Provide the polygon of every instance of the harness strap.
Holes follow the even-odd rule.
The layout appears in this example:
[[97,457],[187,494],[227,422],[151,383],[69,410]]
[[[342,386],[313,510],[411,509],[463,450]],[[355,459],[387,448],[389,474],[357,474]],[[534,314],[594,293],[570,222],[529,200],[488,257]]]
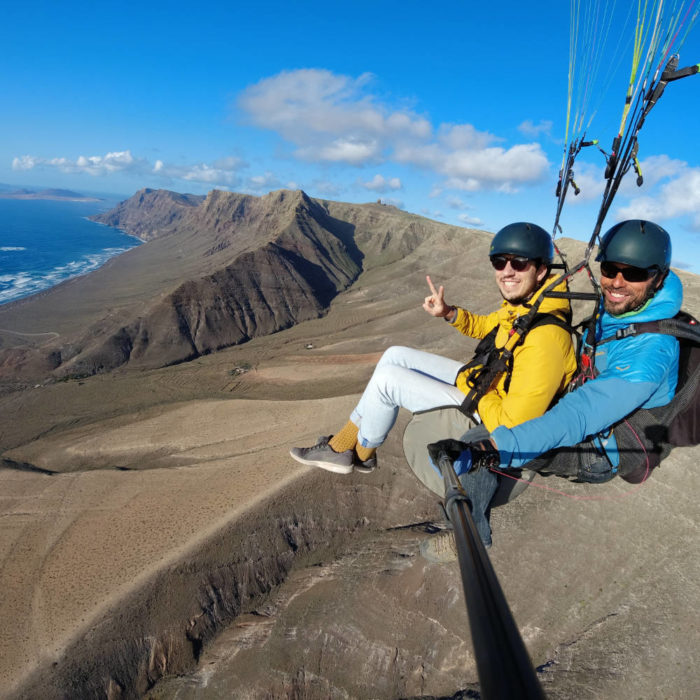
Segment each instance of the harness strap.
[[462,369],[476,368],[469,378],[470,389],[460,407],[460,411],[466,415],[471,417],[477,409],[479,402],[487,392],[495,379],[501,374],[506,373],[505,386],[507,392],[512,372],[512,362],[515,349],[522,343],[527,333],[537,327],[544,325],[556,325],[575,335],[574,330],[569,323],[556,314],[550,313],[532,313],[532,309],[528,314],[518,318],[514,322],[508,339],[502,348],[497,348],[494,343],[498,330],[498,325],[484,337],[477,347],[474,358]]
[[668,335],[700,343],[700,326],[695,318],[686,312],[679,312],[674,318],[631,324],[625,328],[618,329],[615,334],[598,341],[598,345],[645,333],[654,333]]

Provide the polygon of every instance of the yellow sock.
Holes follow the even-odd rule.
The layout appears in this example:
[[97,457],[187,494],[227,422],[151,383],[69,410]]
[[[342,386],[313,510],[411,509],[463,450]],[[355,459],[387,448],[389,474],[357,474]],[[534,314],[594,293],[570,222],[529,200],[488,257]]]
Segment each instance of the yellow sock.
[[375,454],[377,448],[364,447],[358,443],[355,447],[355,451],[361,461],[366,461]]
[[329,446],[336,452],[343,452],[346,450],[354,448],[357,441],[357,437],[359,428],[350,421],[348,421],[344,427],[329,441]]

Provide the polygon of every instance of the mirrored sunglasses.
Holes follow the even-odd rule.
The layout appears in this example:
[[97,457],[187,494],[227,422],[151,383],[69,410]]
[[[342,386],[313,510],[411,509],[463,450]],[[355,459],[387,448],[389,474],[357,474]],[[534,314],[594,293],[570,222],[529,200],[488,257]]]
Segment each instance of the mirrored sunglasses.
[[614,263],[605,261],[600,264],[601,275],[607,278],[614,279],[618,273],[621,273],[625,281],[634,283],[639,282],[643,282],[655,276],[658,272],[658,268],[654,267],[649,268],[629,267],[620,267]]
[[527,269],[530,262],[529,258],[520,256],[508,257],[501,255],[495,255],[490,257],[491,264],[495,270],[502,271],[506,266],[509,261],[512,269],[517,272],[521,272]]

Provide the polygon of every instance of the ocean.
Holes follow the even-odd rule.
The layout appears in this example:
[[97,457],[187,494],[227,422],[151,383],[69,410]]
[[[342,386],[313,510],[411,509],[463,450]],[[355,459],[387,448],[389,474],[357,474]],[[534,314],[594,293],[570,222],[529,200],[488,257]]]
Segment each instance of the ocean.
[[111,209],[118,203],[117,199],[92,202],[80,202],[52,200],[26,200],[0,199],[0,305],[46,289],[72,277],[95,270],[110,258],[140,244],[139,240],[115,229],[87,220],[88,216]]

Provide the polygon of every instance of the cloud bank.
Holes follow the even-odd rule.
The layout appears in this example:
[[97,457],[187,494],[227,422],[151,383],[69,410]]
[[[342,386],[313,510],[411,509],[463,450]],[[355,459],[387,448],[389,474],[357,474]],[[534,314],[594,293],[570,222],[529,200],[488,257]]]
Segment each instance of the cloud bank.
[[541,180],[547,172],[548,160],[538,143],[520,144],[507,148],[496,144],[498,138],[469,124],[440,124],[435,127],[427,118],[407,109],[391,109],[368,90],[373,78],[369,73],[355,78],[317,69],[284,71],[244,89],[236,104],[251,125],[275,132],[293,148],[293,156],[301,160],[320,163],[334,163],[362,167],[389,162],[412,166],[444,176],[446,188],[474,191],[487,188],[513,192],[518,186]]
[[618,209],[617,213],[618,219],[639,218],[662,222],[666,220],[681,217],[688,217],[694,230],[700,231],[700,167],[690,167],[683,161],[671,159],[666,156],[656,156],[643,160],[642,165],[646,187],[651,188],[649,194],[631,197],[627,205]]
[[103,156],[78,156],[75,160],[63,157],[48,159],[30,155],[25,155],[13,158],[12,169],[18,171],[26,171],[34,169],[56,169],[68,174],[84,174],[96,177],[103,177],[119,173],[133,175],[138,177],[155,176],[167,183],[176,180],[214,185],[236,186],[240,181],[239,171],[247,165],[244,161],[232,157],[219,159],[210,164],[204,163],[181,165],[169,164],[157,159],[154,164],[144,158],[134,157],[130,150],[109,152]]
[[[550,136],[552,122],[525,120],[516,128],[529,142],[509,144],[496,134],[483,131],[468,123],[436,123],[404,105],[393,105],[373,91],[374,77],[369,73],[354,77],[320,69],[287,70],[251,85],[240,93],[235,106],[248,125],[278,134],[282,144],[282,154],[297,161],[297,171],[284,177],[275,171],[280,159],[273,160],[275,167],[264,164],[259,175],[246,172],[250,165],[240,158],[228,157],[207,162],[175,163],[136,156],[129,150],[111,150],[102,155],[48,158],[27,154],[13,158],[13,170],[51,169],[103,178],[121,173],[148,182],[161,181],[165,186],[175,181],[260,193],[279,187],[310,187],[323,196],[339,196],[349,185],[385,196],[405,189],[411,170],[432,177],[430,197],[448,196],[443,206],[463,211],[459,218],[465,225],[482,223],[467,204],[453,195],[485,191],[513,193],[551,177],[550,163],[537,137]],[[642,191],[637,189],[631,176],[624,179],[616,203],[616,216],[623,218],[641,217],[660,221],[684,216],[700,232],[700,168],[663,156],[654,156],[642,162],[645,181]],[[602,165],[581,161],[575,167],[580,196],[567,196],[568,205],[599,201],[605,184]],[[366,174],[350,178],[347,169],[364,168]],[[309,163],[320,167],[318,173],[305,169]],[[390,169],[399,171],[401,176],[381,174]]]
[[79,156],[75,161],[64,157],[48,159],[29,155],[14,158],[12,164],[13,170],[25,171],[37,168],[55,168],[67,173],[84,173],[94,176],[102,176],[124,171],[143,172],[149,170],[149,163],[143,159],[134,158],[129,150],[110,152],[103,156]]

